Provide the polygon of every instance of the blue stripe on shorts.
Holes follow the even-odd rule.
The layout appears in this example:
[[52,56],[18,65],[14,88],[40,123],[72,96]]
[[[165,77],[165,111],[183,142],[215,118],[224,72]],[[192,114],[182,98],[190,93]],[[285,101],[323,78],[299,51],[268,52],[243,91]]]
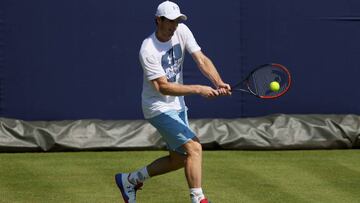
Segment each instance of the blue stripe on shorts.
[[184,154],[185,152],[182,146],[184,144],[195,137],[195,133],[190,129],[187,116],[187,111],[183,111],[179,112],[174,110],[174,111],[165,112],[159,115],[149,119],[148,120],[158,131],[161,135],[164,140],[167,144],[169,149]]

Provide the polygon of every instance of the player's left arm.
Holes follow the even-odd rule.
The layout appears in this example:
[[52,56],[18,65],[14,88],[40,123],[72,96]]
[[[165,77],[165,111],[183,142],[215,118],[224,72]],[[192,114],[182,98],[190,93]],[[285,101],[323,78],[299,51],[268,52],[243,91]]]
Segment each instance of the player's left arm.
[[230,95],[231,93],[231,88],[229,84],[223,82],[220,75],[217,70],[210,58],[208,58],[201,50],[199,51],[193,52],[191,55],[193,59],[196,63],[201,72],[213,83],[218,90],[221,95]]

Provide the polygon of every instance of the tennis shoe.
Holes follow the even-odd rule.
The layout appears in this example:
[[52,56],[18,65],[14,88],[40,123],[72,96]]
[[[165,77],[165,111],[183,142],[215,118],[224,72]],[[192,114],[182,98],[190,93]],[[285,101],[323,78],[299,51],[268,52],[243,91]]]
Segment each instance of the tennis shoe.
[[136,194],[137,190],[141,189],[143,183],[139,183],[135,185],[130,182],[129,182],[128,178],[130,174],[126,173],[120,173],[115,175],[115,181],[117,185],[120,190],[122,196],[125,203],[136,203]]
[[196,198],[190,198],[192,199],[192,203],[211,203],[208,199],[204,198],[200,199]]

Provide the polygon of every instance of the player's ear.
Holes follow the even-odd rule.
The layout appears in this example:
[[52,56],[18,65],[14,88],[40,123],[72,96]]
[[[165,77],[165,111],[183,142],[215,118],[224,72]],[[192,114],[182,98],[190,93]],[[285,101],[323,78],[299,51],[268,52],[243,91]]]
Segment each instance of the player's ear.
[[160,18],[162,17],[156,16],[155,21],[156,25],[158,25],[162,19]]
[[165,20],[166,18],[163,16],[156,16],[155,21],[157,25],[161,22]]

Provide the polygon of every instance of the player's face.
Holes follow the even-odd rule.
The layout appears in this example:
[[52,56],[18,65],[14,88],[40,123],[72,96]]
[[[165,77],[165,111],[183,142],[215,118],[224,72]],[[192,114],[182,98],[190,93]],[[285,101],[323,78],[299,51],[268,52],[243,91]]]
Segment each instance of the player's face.
[[157,33],[156,33],[159,40],[165,42],[170,40],[174,33],[177,27],[179,22],[180,22],[180,18],[174,20],[170,20],[166,18],[162,17],[157,17]]

